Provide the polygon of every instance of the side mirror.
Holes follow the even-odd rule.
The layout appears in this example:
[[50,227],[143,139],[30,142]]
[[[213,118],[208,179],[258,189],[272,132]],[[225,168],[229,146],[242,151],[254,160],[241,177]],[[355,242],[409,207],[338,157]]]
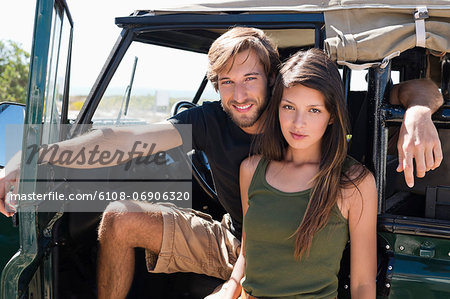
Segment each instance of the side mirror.
[[5,102],[0,104],[0,167],[4,167],[7,161],[17,152],[21,150],[22,144],[23,129],[25,112],[25,105],[23,104]]

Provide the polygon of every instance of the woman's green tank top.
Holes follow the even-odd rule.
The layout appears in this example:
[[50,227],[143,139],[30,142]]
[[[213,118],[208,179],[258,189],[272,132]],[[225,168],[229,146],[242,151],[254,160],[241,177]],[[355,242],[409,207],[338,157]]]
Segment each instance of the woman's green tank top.
[[[268,160],[261,159],[256,169],[248,191],[248,209],[244,219],[245,235],[246,274],[243,284],[245,291],[254,297],[291,298],[333,298],[337,296],[338,280],[338,274],[343,251],[349,239],[347,220],[343,217],[337,205],[333,207],[328,224],[321,230],[314,235],[309,255],[304,254],[301,260],[297,261],[294,256],[295,237],[293,235],[299,225],[306,210],[310,195],[310,189],[304,191],[289,193],[278,190],[267,183],[265,176]],[[349,158],[346,163],[348,168]]]

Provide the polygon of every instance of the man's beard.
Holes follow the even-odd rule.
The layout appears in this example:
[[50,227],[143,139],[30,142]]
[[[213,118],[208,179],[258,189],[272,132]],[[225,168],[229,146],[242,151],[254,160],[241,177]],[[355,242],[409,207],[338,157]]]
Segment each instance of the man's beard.
[[[267,101],[265,101],[265,102],[262,106],[257,107],[253,114],[248,118],[244,118],[244,119],[236,117],[234,115],[239,113],[240,112],[236,112],[233,114],[232,110],[230,110],[234,108],[228,108],[233,106],[231,102],[230,105],[226,107],[221,103],[223,109],[236,125],[242,128],[247,128],[253,126],[258,120],[262,114],[267,105]],[[253,107],[256,107],[255,103]]]

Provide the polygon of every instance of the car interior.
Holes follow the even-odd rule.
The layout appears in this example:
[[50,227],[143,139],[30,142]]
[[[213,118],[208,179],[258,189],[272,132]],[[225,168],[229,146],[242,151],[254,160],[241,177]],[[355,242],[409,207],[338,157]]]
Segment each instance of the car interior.
[[[415,189],[408,189],[403,181],[403,174],[396,173],[395,169],[397,165],[396,143],[381,142],[374,147],[372,141],[381,132],[390,136],[394,139],[401,123],[403,111],[400,107],[388,105],[389,90],[393,84],[389,73],[397,71],[401,81],[425,77],[430,68],[434,80],[438,82],[446,99],[446,108],[449,104],[448,90],[449,90],[450,57],[437,57],[420,48],[414,48],[403,53],[391,61],[386,74],[378,75],[371,70],[366,74],[367,91],[354,91],[350,89],[350,81],[352,70],[347,67],[342,67],[346,98],[351,119],[352,136],[350,153],[369,167],[372,171],[376,171],[374,156],[384,161],[386,166],[378,177],[383,179],[383,203],[380,207],[380,230],[407,229],[401,225],[402,219],[418,220],[422,225],[445,222],[450,226],[450,194],[449,159],[444,159],[441,167],[429,174],[423,179],[417,179]],[[96,266],[98,246],[97,227],[102,213],[73,212],[64,214],[53,226],[53,239],[52,256],[55,298],[96,298]],[[202,298],[214,290],[222,281],[219,279],[192,273],[162,274],[149,274],[146,269],[143,249],[137,247],[134,279],[128,298],[146,298],[152,294],[152,298]],[[216,197],[207,159],[203,153],[193,152],[186,155],[175,149],[167,153],[176,162],[166,166],[168,174],[192,160],[193,166],[192,195],[194,208],[211,214],[214,219],[220,220],[224,212]],[[167,30],[162,31],[148,30],[144,27],[133,37],[133,42],[147,43],[205,53],[214,39],[224,32],[224,28],[215,29]],[[313,47],[322,47],[323,27],[318,30],[313,28],[267,29],[267,33],[276,40],[283,60],[296,51]],[[386,249],[385,240],[379,236],[378,265],[378,294],[386,292],[385,283],[390,256]],[[435,123],[438,128],[445,153],[450,153],[448,129],[449,124],[447,110],[441,108],[434,117]],[[349,298],[349,252],[347,248],[342,259],[339,286],[339,298]],[[191,102],[178,102],[173,109],[173,114],[196,105],[199,98],[197,94]],[[372,117],[375,103],[381,103],[383,113],[376,118]],[[104,168],[104,177],[110,177],[119,167]],[[119,26],[126,27],[128,18],[118,19]],[[373,98],[375,91],[381,91],[376,102]],[[149,170],[136,168],[135,173]],[[55,166],[55,171],[67,171],[59,169]],[[116,45],[113,51],[119,51]],[[112,183],[109,188],[115,189]]]

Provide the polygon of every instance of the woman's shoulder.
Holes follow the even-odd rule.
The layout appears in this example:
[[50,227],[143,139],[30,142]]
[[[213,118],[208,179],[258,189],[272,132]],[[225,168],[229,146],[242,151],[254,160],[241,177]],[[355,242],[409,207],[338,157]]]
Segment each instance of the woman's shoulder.
[[376,198],[376,187],[375,178],[372,173],[362,164],[351,157],[345,162],[349,161],[346,168],[344,172],[346,177],[346,181],[344,186],[342,189],[342,196],[348,207],[355,205],[355,200],[358,202],[364,201],[369,198],[372,198],[374,194]]
[[345,186],[342,191],[343,191],[343,197],[347,202],[348,206],[352,206],[355,200],[359,201],[371,198],[374,193],[376,196],[376,185],[374,175],[362,164],[353,158],[348,156],[344,165],[344,172],[347,180]]
[[248,190],[249,187],[253,179],[253,177],[260,162],[262,158],[260,155],[255,155],[247,158],[242,161],[240,168],[240,176],[239,178],[241,190]]
[[352,157],[351,156],[347,156],[344,162],[344,164],[342,170],[346,177],[350,182],[354,183],[350,185],[358,185],[358,184],[361,180],[366,179],[367,176],[373,176],[369,170],[361,163]]
[[241,168],[241,173],[249,174],[253,175],[253,174],[255,171],[262,158],[262,156],[260,155],[252,155],[243,160],[241,163],[240,170]]

